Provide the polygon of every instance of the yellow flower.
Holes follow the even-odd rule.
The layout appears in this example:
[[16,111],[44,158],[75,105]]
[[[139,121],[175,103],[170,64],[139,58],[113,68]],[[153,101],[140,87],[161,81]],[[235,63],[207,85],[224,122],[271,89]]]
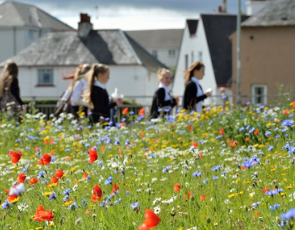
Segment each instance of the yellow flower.
[[39,230],[43,229],[43,227],[36,227],[35,230]]
[[72,204],[73,202],[74,201],[70,200],[66,202],[65,202],[64,206],[66,206],[66,207]]
[[238,193],[240,194],[238,195],[242,195],[244,192],[244,191],[242,191]]
[[57,183],[52,183],[47,186],[49,187],[55,187],[59,184]]
[[277,170],[274,168],[270,170],[272,171],[270,172],[273,172]]
[[49,196],[53,193],[51,192],[46,192],[41,195],[45,196]]

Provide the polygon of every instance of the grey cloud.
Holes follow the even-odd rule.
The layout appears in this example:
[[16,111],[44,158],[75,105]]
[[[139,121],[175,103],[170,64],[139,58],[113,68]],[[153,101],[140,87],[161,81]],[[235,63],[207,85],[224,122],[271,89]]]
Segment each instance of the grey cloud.
[[[46,11],[49,6],[51,10],[52,9],[64,9],[65,13],[72,11],[78,11],[88,9],[92,12],[96,5],[99,9],[108,8],[113,8],[115,13],[116,9],[123,7],[130,7],[140,9],[163,9],[175,11],[183,13],[213,13],[217,11],[217,7],[222,4],[222,0],[104,0],[106,1],[98,0],[46,0],[19,0],[22,2],[35,5],[41,8]],[[227,0],[228,12],[233,13],[237,13],[237,0]],[[242,0],[242,10],[245,11],[245,3],[247,0]]]

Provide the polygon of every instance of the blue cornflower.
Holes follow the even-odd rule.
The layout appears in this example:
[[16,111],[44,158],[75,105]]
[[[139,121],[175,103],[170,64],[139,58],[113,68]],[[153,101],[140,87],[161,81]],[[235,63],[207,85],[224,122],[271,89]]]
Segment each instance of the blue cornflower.
[[208,178],[207,178],[203,180],[203,184],[206,184],[208,182]]
[[255,128],[252,128],[249,132],[250,134],[254,132],[255,130]]
[[70,195],[70,188],[69,188],[64,191],[63,192],[64,195]]
[[26,166],[25,166],[22,171],[23,173],[27,172],[28,167]]
[[212,176],[214,177],[211,179],[216,180],[218,179],[218,176]]
[[294,218],[295,216],[295,209],[293,208],[290,209],[290,210],[285,213],[282,213],[281,215],[282,219],[287,219]]
[[10,203],[9,204],[8,200],[5,200],[5,204],[4,202],[1,206],[2,209],[4,209],[8,208]]
[[215,166],[210,170],[215,171],[217,171],[221,169],[221,166]]
[[85,199],[82,199],[82,206],[85,206],[86,204],[86,203]]
[[119,203],[122,199],[122,198],[117,199],[119,200],[114,201],[114,205],[115,204]]
[[273,206],[269,206],[269,209],[274,210],[278,209],[280,206],[280,204],[276,203],[278,204],[276,204]]
[[49,201],[53,201],[51,200],[56,199],[56,194],[57,193],[53,192],[52,193],[49,197]]
[[130,144],[130,142],[128,138],[125,142],[125,146],[129,144]]
[[273,150],[273,146],[270,146],[268,149],[268,151],[272,151]]
[[202,172],[201,171],[199,172],[197,171],[193,173],[192,176],[199,177],[201,177]]
[[66,202],[69,198],[69,195],[65,195],[66,196],[62,199]]
[[252,207],[255,208],[262,202],[256,202],[252,204]]
[[295,122],[292,120],[285,120],[280,124],[283,126],[289,127]]
[[171,167],[172,166],[168,166],[161,171],[163,172],[168,172]]
[[239,128],[239,131],[244,131],[244,129],[246,128],[243,127]]
[[112,182],[113,178],[111,177],[109,177],[105,182],[106,185],[111,184],[112,184]]
[[37,179],[39,179],[44,176],[45,172],[46,171],[40,171],[37,177]]
[[140,206],[138,202],[134,202],[136,203],[131,204],[131,209],[134,210],[139,210],[140,208]]
[[265,134],[266,137],[268,137],[272,134],[271,133],[270,131],[266,131]]
[[96,164],[99,165],[99,166],[103,164],[103,161],[101,161]]

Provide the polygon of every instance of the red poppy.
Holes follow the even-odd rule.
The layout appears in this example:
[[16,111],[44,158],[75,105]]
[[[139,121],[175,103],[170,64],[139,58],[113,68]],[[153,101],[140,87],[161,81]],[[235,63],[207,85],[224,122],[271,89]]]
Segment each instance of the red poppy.
[[143,108],[141,108],[139,112],[140,117],[141,116],[144,116],[145,114],[145,109]]
[[21,173],[18,175],[17,182],[21,183],[25,183],[24,182],[26,178],[26,175],[23,173]]
[[54,218],[53,213],[49,210],[45,211],[42,205],[41,204],[38,208],[34,217],[33,220],[40,222],[42,222],[44,220],[48,221],[52,221]]
[[123,151],[121,149],[119,152],[120,157],[121,156],[123,156]]
[[114,183],[113,186],[112,193],[114,193],[119,190],[119,186]]
[[262,189],[261,188],[261,193],[264,194],[268,191],[270,191],[270,188],[266,187]]
[[123,109],[122,114],[122,115],[126,115],[128,112],[128,108],[127,107]]
[[193,195],[191,191],[188,191],[186,196],[186,194],[185,194],[182,196],[186,199],[190,199],[192,195]]
[[257,128],[254,132],[255,136],[256,135],[260,132],[259,131]]
[[82,175],[83,179],[87,180],[85,179],[87,179],[89,174],[87,173],[83,173],[83,177]]
[[59,178],[63,177],[64,173],[61,169],[57,169],[55,173],[55,177]]
[[7,199],[8,201],[9,202],[10,202],[18,197],[18,195],[16,194],[12,194],[14,195],[9,195]]
[[43,154],[42,158],[39,160],[38,164],[43,165],[48,165],[51,161],[51,156],[47,154]]
[[57,183],[58,182],[58,178],[54,176],[51,177],[51,182],[53,183]]
[[187,126],[188,130],[192,131],[194,129],[190,126],[192,125],[189,125]]
[[284,109],[283,114],[287,115],[291,112],[289,110],[285,110]]
[[21,151],[17,152],[13,151],[11,151],[10,150],[9,155],[11,155],[11,162],[13,163],[17,163],[20,159],[22,155],[22,152]]
[[247,142],[249,142],[250,139],[248,138],[250,137],[246,137],[245,140]]
[[219,135],[223,135],[224,131],[223,127],[222,129],[219,130]]
[[174,186],[174,191],[179,192],[181,187],[179,183],[176,183]]
[[[95,202],[96,202],[100,201],[102,196],[102,192],[101,188],[97,185],[94,185],[92,193],[93,195],[91,200]],[[98,197],[98,201],[97,199]]]
[[88,152],[90,157],[89,160],[89,164],[90,164],[97,160],[98,156],[98,155],[95,149],[91,148]]
[[145,219],[143,223],[138,229],[140,230],[151,229],[155,227],[159,224],[161,220],[152,210],[148,209],[145,212]]
[[197,142],[193,142],[192,145],[193,146],[196,148],[198,147],[198,143]]
[[238,143],[237,141],[233,141],[230,145],[230,147],[234,148]]
[[201,195],[200,198],[201,201],[204,201],[206,197],[206,195]]
[[32,178],[29,180],[29,184],[34,184],[38,182],[38,179],[34,178]]

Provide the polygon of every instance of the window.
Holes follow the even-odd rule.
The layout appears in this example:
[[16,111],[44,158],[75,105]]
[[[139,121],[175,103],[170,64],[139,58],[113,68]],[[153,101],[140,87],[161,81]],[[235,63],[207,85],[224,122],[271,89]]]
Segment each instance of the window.
[[156,59],[157,57],[157,50],[153,50],[152,53],[152,54]]
[[266,105],[267,103],[267,86],[265,85],[252,85],[251,90],[252,99],[251,100],[253,104],[261,104]]
[[38,72],[38,85],[53,85],[53,69],[39,69]]
[[188,64],[189,66],[188,62],[189,64],[188,55],[187,53],[185,56],[185,68],[187,71],[188,68]]
[[198,54],[199,57],[198,58],[201,63],[202,61],[202,51],[199,51]]
[[169,56],[170,58],[174,58],[175,56],[175,50],[168,50]]

